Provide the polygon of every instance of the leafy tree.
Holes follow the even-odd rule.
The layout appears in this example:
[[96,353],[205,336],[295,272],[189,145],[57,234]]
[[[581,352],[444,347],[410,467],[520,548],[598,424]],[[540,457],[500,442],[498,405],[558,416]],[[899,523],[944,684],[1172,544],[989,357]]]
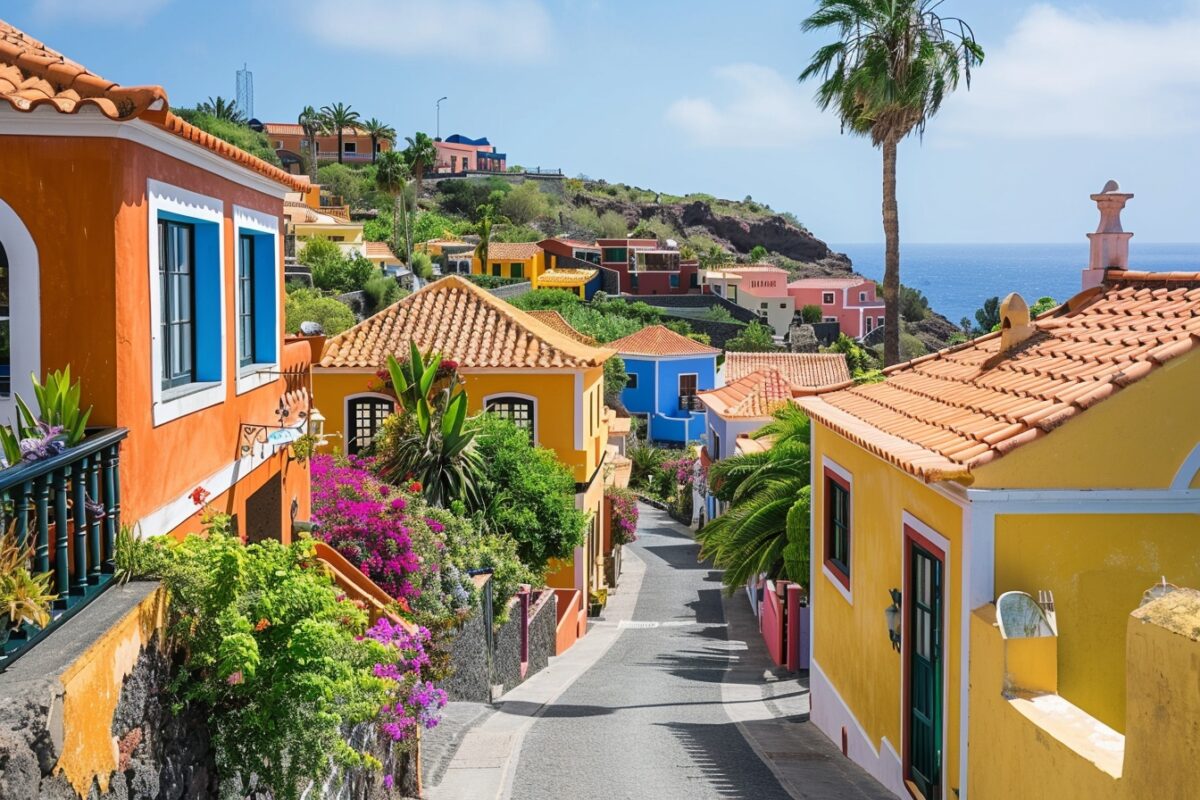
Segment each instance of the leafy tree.
[[413,223],[413,239],[415,243],[425,242],[431,239],[446,238],[452,238],[465,232],[465,228],[472,227],[463,222],[455,220],[435,211],[426,211]]
[[751,250],[749,254],[749,260],[754,263],[762,262],[767,257],[768,253],[767,249],[761,245],[756,245]]
[[374,264],[359,254],[345,255],[337,244],[322,237],[318,237],[307,241],[297,257],[298,261],[310,268],[314,286],[318,289],[337,292],[348,292],[360,290],[377,270]]
[[719,245],[714,242],[709,244],[707,248],[699,252],[699,263],[701,268],[708,269],[720,267],[721,265],[733,263],[734,260],[731,254]]
[[479,261],[483,269],[487,270],[491,238],[494,224],[504,220],[495,213],[494,207],[490,204],[485,204],[478,209],[479,218],[478,229],[480,240],[474,251],[474,255]]
[[920,290],[901,284],[900,289],[900,315],[903,320],[914,322],[919,322],[927,318],[932,312],[928,300]]
[[362,288],[365,298],[367,315],[372,315],[396,302],[407,294],[400,286],[394,277],[378,273],[369,278]]
[[338,163],[343,163],[343,142],[345,129],[354,127],[360,121],[360,115],[349,106],[340,102],[322,107],[321,112],[326,128],[336,133],[338,141]]
[[628,373],[622,358],[614,356],[604,361],[603,378],[604,396],[606,404],[613,406],[619,404],[620,396],[628,383]]
[[805,586],[809,585],[810,490],[809,420],[797,406],[787,405],[776,412],[773,420],[754,434],[755,438],[774,437],[774,445],[768,451],[733,456],[713,463],[709,473],[710,491],[718,498],[731,504],[725,514],[711,521],[697,533],[702,558],[712,558],[715,566],[726,569],[722,579],[727,591],[734,592],[758,575],[794,581]]
[[752,321],[736,336],[727,341],[725,349],[731,352],[767,352],[779,350],[779,347],[775,344],[769,328],[756,321]]
[[220,96],[215,98],[211,97],[197,106],[197,111],[204,113],[223,121],[244,125],[246,121],[245,115],[236,107],[236,101],[226,99]]
[[840,333],[838,339],[824,352],[840,353],[846,356],[848,368],[852,377],[857,380],[862,378],[876,369],[878,365],[868,349],[860,345],[844,333]]
[[534,181],[527,180],[503,196],[499,206],[500,210],[515,225],[524,225],[547,214],[549,209],[547,199]]
[[521,560],[536,573],[543,573],[550,559],[568,557],[584,542],[587,519],[585,513],[575,507],[575,480],[570,470],[557,460],[553,451],[533,445],[529,431],[491,413],[484,413],[477,420],[478,451],[483,464],[482,495],[488,499],[483,515],[489,529],[516,539]]
[[394,142],[396,138],[396,132],[394,128],[373,117],[361,124],[362,129],[371,137],[372,157],[372,164],[376,161],[378,146],[380,141],[385,141],[390,144]]
[[433,279],[433,266],[431,257],[425,252],[418,251],[412,254],[410,260],[409,265],[414,274],[421,279],[427,281]]
[[350,328],[356,323],[355,315],[347,305],[314,289],[302,288],[288,293],[285,304],[286,329],[288,333],[298,333],[302,322],[315,322],[321,325],[326,335],[332,336]]
[[393,247],[401,252],[401,256],[407,264],[412,252],[412,241],[411,228],[405,206],[405,191],[410,174],[408,166],[400,153],[390,150],[380,155],[377,162],[376,181],[378,188],[393,199],[393,228],[392,241]]
[[438,186],[439,204],[443,212],[467,217],[474,222],[478,222],[478,209],[488,203],[489,194],[496,189],[486,181],[453,179],[455,180],[442,180]]
[[340,196],[347,205],[354,206],[359,206],[362,199],[363,189],[361,178],[359,171],[347,165],[339,163],[330,163],[318,168],[317,181],[321,187],[336,196]]
[[1054,298],[1047,296],[1043,296],[1036,301],[1030,309],[1031,318],[1036,317],[1060,305]]
[[815,101],[824,111],[833,106],[843,126],[850,134],[868,136],[883,154],[883,224],[886,242],[884,281],[885,320],[884,347],[886,365],[896,363],[900,355],[900,282],[899,219],[896,195],[896,162],[898,143],[912,132],[923,133],[928,120],[938,112],[947,93],[954,90],[963,76],[969,88],[971,68],[981,63],[985,55],[969,26],[959,18],[939,16],[937,9],[944,0],[819,0],[817,10],[803,22],[804,31],[833,31],[838,38],[817,50],[799,80],[820,79]]
[[963,317],[960,321],[960,327],[966,336],[970,336],[974,327],[969,317]]
[[823,318],[823,313],[820,306],[810,304],[804,306],[801,310],[801,317],[804,324],[817,324],[821,322]]
[[325,122],[321,114],[312,105],[306,105],[301,111],[297,119],[298,124],[302,127],[307,145],[307,151],[306,156],[308,173],[313,183],[317,183],[318,168],[317,157],[317,137],[324,130]]
[[714,322],[720,322],[731,323],[735,321],[734,317],[724,306],[718,305],[714,305],[706,309],[703,315],[703,319]]
[[978,329],[981,332],[989,332],[996,328],[1000,323],[1000,313],[999,308],[1000,302],[1000,298],[995,296],[985,300],[982,306],[975,313]]

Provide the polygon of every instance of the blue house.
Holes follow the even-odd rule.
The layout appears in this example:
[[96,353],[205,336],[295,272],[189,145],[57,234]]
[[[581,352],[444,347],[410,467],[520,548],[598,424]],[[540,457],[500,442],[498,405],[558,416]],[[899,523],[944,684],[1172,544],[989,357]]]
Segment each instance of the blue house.
[[696,396],[699,392],[715,388],[716,358],[721,351],[679,334],[661,325],[654,325],[607,345],[623,359],[630,381],[620,397],[631,416],[642,420],[649,441],[681,444],[698,439],[705,434],[705,409]]

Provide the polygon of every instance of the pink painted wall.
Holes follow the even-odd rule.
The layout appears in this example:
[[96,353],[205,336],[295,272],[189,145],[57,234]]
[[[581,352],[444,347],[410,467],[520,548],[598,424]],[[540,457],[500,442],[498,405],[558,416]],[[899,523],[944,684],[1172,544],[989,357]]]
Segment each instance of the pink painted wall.
[[823,318],[835,318],[839,323],[841,331],[852,338],[860,338],[883,322],[884,310],[883,302],[877,299],[874,282],[866,279],[852,284],[846,279],[802,279],[788,284],[788,293],[795,298],[797,311],[807,305],[818,305],[822,310]]
[[753,270],[740,272],[742,279],[739,284],[740,290],[754,295],[766,297],[783,297],[789,294],[787,279],[787,273],[783,270],[776,270],[765,271]]

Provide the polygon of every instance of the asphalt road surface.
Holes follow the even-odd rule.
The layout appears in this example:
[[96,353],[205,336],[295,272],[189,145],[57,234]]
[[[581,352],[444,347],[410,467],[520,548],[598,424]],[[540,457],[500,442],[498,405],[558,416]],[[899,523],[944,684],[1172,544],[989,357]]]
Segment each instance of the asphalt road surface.
[[633,618],[605,655],[538,717],[523,739],[513,783],[513,800],[613,800],[617,798],[706,800],[710,798],[772,800],[790,797],[723,711],[720,683],[732,656],[721,600],[720,573],[697,561],[697,545],[663,513],[643,506],[638,542],[631,545],[647,566]]

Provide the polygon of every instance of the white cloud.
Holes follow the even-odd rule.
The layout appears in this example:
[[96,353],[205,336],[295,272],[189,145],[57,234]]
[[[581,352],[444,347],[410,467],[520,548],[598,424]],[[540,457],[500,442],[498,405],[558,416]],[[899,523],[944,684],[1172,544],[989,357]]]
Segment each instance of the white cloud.
[[1193,13],[1155,22],[1106,16],[1086,11],[1067,12],[1049,5],[1037,5],[1028,10],[1010,36],[1000,46],[989,48],[985,62],[974,75],[970,92],[961,89],[945,103],[945,119],[931,126],[931,130],[1022,138],[1043,137],[1072,137],[1106,139],[1171,135],[1200,131],[1200,14]]
[[72,0],[35,0],[33,7],[34,14],[43,21],[54,21],[68,19],[78,22],[106,23],[117,26],[143,22],[167,4],[170,0],[106,0],[99,2]]
[[836,132],[836,121],[815,108],[810,91],[798,85],[794,78],[786,77],[770,67],[750,62],[719,67],[713,71],[719,88],[719,99],[699,96],[683,97],[673,102],[665,111],[667,121],[677,127],[695,143],[703,146],[752,148],[793,144],[810,139],[822,132]]
[[338,4],[315,3],[301,12],[305,26],[311,34],[331,44],[353,50],[369,50],[398,58],[429,57],[476,61],[538,61],[555,45],[550,18],[541,4],[535,0],[343,0]]

